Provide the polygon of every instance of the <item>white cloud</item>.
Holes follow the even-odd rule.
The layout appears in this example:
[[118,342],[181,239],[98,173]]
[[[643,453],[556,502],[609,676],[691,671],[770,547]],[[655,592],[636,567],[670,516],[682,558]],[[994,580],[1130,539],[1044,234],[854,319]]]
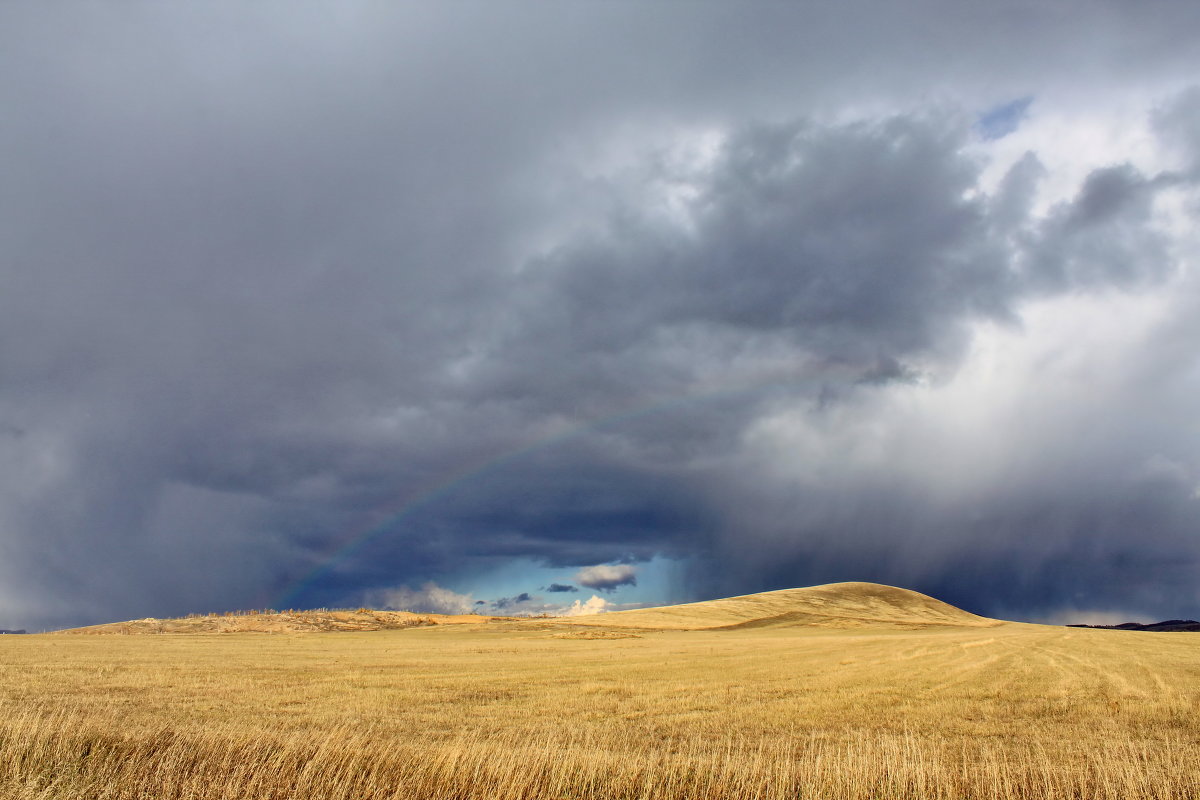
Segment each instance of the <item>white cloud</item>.
[[460,594],[429,581],[421,585],[420,589],[413,589],[404,585],[392,588],[371,591],[366,596],[366,604],[379,608],[420,613],[457,614],[470,614],[475,610],[473,598],[471,594]]
[[607,600],[597,595],[592,595],[587,601],[575,600],[572,605],[563,612],[561,616],[583,616],[604,613],[613,609],[614,604]]
[[603,564],[585,568],[576,573],[575,578],[581,585],[597,590],[610,592],[623,585],[636,585],[636,567],[627,564],[607,565]]
[[[1131,379],[1125,364],[1146,362],[1143,353],[1153,352],[1152,337],[1170,311],[1170,290],[1134,293],[1058,297],[1026,304],[1019,325],[978,324],[961,367],[914,383],[887,387],[884,391],[866,392],[817,416],[804,407],[785,406],[749,425],[743,440],[748,450],[747,469],[755,465],[774,479],[811,489],[835,486],[855,475],[882,473],[894,480],[919,484],[931,499],[973,497],[1058,459],[1065,463],[1087,447],[1097,451],[1112,443],[1090,434],[1116,413],[1129,413],[1121,404]],[[1151,451],[1143,471],[1162,473],[1166,468],[1186,475],[1186,465]]]

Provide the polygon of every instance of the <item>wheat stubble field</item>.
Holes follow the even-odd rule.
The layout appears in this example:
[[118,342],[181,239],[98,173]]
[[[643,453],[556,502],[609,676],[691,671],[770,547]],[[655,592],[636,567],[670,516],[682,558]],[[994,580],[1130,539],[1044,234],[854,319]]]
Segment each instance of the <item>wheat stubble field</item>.
[[912,593],[868,584],[841,584],[702,604],[573,620],[500,620],[355,632],[11,636],[0,639],[0,797],[13,798],[660,798],[1197,798],[1200,790],[1200,636],[1040,627],[984,620]]

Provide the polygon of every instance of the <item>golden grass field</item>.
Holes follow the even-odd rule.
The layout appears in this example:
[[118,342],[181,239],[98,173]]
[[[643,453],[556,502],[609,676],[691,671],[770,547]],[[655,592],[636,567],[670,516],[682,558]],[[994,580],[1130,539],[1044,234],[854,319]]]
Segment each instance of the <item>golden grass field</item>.
[[147,635],[41,635],[0,637],[0,798],[333,798],[647,798],[1200,798],[1200,637],[1185,633],[1140,633],[1027,625],[982,619],[913,593],[866,584],[839,584],[693,605],[572,619],[467,621],[354,632],[210,633]]

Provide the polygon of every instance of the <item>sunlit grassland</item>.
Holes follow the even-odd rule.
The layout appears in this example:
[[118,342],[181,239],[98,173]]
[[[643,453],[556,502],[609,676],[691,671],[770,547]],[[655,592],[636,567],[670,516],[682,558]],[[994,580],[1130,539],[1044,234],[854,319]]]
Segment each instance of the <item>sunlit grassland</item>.
[[825,630],[795,627],[721,631],[636,631],[637,638],[580,638],[581,630],[532,622],[352,633],[119,636],[16,636],[0,638],[0,796],[7,798],[885,798],[1200,798],[1200,636],[1068,629],[1012,624],[983,628]]

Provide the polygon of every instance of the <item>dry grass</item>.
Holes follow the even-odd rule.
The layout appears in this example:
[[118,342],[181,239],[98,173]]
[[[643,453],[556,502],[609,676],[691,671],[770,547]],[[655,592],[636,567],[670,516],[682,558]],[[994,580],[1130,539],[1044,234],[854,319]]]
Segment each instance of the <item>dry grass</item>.
[[189,798],[354,798],[856,798],[1200,798],[1200,637],[1001,624],[988,627],[860,628],[751,627],[698,631],[638,629],[638,638],[564,638],[562,634],[621,630],[565,628],[554,622],[530,621],[356,633],[4,637],[0,642],[0,796],[7,798]]
[[289,633],[393,630],[434,625],[470,624],[511,618],[465,615],[419,614],[402,611],[383,611],[360,608],[355,610],[342,609],[294,610],[279,611],[271,610],[239,611],[216,614],[192,614],[182,618],[168,619],[149,618],[97,625],[58,632],[75,635],[201,634],[206,633]]
[[849,582],[774,591],[701,602],[572,618],[562,622],[580,625],[677,630],[699,630],[720,628],[793,626],[847,628],[862,627],[925,627],[933,625],[948,625],[958,627],[984,627],[996,625],[998,621],[975,615],[915,591],[873,583]]

